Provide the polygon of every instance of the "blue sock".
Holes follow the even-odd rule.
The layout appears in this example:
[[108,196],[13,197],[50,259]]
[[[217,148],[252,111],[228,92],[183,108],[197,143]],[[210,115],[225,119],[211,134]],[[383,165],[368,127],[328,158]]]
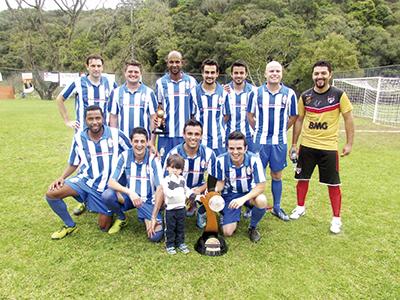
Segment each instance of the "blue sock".
[[271,189],[273,197],[273,206],[275,211],[279,211],[280,207],[282,192],[282,180],[276,180],[272,179]]
[[252,214],[250,222],[250,227],[252,228],[256,228],[258,224],[265,214],[266,212],[265,208],[258,208],[254,206],[252,209]]
[[51,199],[46,197],[46,199],[49,205],[56,214],[62,219],[66,226],[71,227],[75,226],[76,224],[72,219],[69,213],[68,212],[67,207],[65,203],[62,199]]
[[118,219],[123,220],[127,219],[126,218],[124,213],[122,210],[122,206],[118,201],[117,193],[113,190],[109,188],[103,192],[102,195],[102,199],[103,201],[107,207],[109,209],[118,216]]

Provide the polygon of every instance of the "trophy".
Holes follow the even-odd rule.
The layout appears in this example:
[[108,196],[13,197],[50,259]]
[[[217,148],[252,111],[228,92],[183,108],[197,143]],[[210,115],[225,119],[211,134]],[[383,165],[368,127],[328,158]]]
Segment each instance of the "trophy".
[[167,133],[166,129],[165,118],[165,112],[161,103],[159,103],[157,109],[156,113],[157,123],[158,124],[156,128],[153,131],[154,134],[165,134]]
[[224,208],[225,202],[223,198],[216,192],[210,192],[200,198],[206,210],[207,223],[203,233],[197,241],[194,247],[197,252],[203,255],[212,256],[220,256],[226,253],[228,249],[228,247],[223,237],[218,234],[218,225],[216,213],[220,211]]

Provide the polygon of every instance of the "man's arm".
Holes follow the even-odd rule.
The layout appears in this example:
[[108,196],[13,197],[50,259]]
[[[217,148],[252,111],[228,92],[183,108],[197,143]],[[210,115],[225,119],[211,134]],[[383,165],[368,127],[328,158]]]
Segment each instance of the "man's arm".
[[142,201],[138,194],[133,191],[134,190],[129,189],[126,187],[122,186],[119,182],[112,178],[110,178],[108,184],[109,187],[115,191],[121,193],[123,193],[127,194],[133,203],[135,207],[139,208],[142,204]]
[[294,124],[292,136],[292,143],[291,152],[295,150],[297,153],[298,148],[297,147],[297,143],[301,132],[302,126],[304,120],[304,116],[300,116],[300,114],[297,118],[296,122]]
[[254,113],[248,112],[247,111],[247,116],[249,124],[254,131],[255,128],[255,122]]
[[79,129],[80,125],[78,121],[70,121],[68,117],[68,113],[66,107],[64,103],[65,100],[63,96],[60,94],[56,99],[57,106],[61,116],[66,126],[70,127],[74,129]]
[[74,173],[78,166],[70,165],[68,165],[60,177],[53,182],[51,184],[48,189],[50,191],[52,191],[61,188],[64,184],[65,179],[69,177],[70,175]]
[[116,114],[110,113],[109,124],[110,127],[118,128],[118,116]]
[[297,115],[293,116],[289,116],[287,127],[287,129],[288,131],[291,127],[296,121],[298,117]]
[[256,185],[250,192],[249,192],[243,196],[238,198],[231,201],[229,205],[229,208],[233,209],[237,209],[241,207],[246,201],[256,198],[256,197],[264,192],[266,183],[265,182],[261,182],[257,184]]
[[345,128],[346,136],[346,143],[342,151],[341,157],[349,155],[352,149],[353,142],[354,136],[354,125],[352,111],[347,112],[342,114],[344,119]]
[[155,234],[155,228],[157,224],[157,216],[161,207],[161,206],[164,202],[164,196],[163,192],[162,187],[163,186],[159,185],[155,193],[155,202],[152,213],[150,226],[148,227],[147,232],[148,236],[151,237]]

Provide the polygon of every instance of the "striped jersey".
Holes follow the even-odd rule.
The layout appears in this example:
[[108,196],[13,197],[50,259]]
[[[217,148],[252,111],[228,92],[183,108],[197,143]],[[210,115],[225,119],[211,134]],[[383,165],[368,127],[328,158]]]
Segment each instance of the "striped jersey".
[[162,177],[162,172],[161,163],[158,157],[152,156],[147,148],[143,161],[139,163],[135,161],[135,155],[133,149],[130,149],[120,154],[118,161],[117,166],[112,175],[112,178],[117,181],[119,180],[121,176],[126,176],[127,187],[132,190],[140,197],[143,202],[154,203],[154,195],[157,188],[160,185]]
[[228,194],[235,193],[246,194],[256,185],[266,181],[263,165],[258,155],[253,154],[247,151],[244,155],[244,160],[241,166],[237,167],[233,164],[229,153],[225,153],[217,157],[216,176],[217,180],[225,182],[222,194]]
[[256,87],[255,87],[246,81],[243,89],[240,93],[236,93],[234,89],[233,82],[229,82],[230,89],[230,93],[226,95],[225,106],[225,114],[231,116],[226,124],[226,137],[228,137],[231,132],[235,131],[239,131],[245,134],[246,138],[252,138],[253,134],[253,130],[250,125],[247,119],[247,108],[249,96],[252,91],[256,91]]
[[169,156],[173,154],[179,154],[185,161],[183,173],[182,174],[186,181],[187,186],[190,188],[195,188],[200,186],[205,183],[205,171],[209,175],[215,177],[216,158],[215,154],[213,150],[203,145],[200,145],[198,151],[194,157],[189,157],[186,153],[184,149],[184,143],[181,143],[172,149],[168,154],[165,161],[164,166],[164,174],[167,175],[166,168],[166,162]]
[[156,93],[157,99],[164,109],[165,113],[165,120],[167,135],[169,137],[183,137],[183,128],[186,121],[191,118],[192,113],[192,105],[190,101],[190,91],[197,83],[193,77],[182,72],[182,78],[178,81],[173,81],[168,73],[156,81]]
[[112,91],[108,105],[108,112],[118,116],[118,126],[120,130],[124,132],[125,135],[129,137],[133,129],[140,126],[146,129],[150,135],[150,131],[151,115],[155,114],[158,104],[153,90],[142,83],[136,91],[132,92],[129,90],[125,83]]
[[71,95],[75,95],[75,101],[76,119],[82,126],[86,127],[85,123],[84,114],[86,107],[91,105],[95,105],[100,106],[104,114],[104,119],[106,123],[107,117],[107,102],[109,101],[109,97],[112,90],[117,87],[116,83],[111,84],[105,76],[101,76],[99,85],[95,85],[89,80],[88,76],[82,76],[68,85],[61,91],[60,96],[61,94],[66,101]]
[[191,90],[191,96],[195,118],[203,125],[203,129],[202,144],[212,149],[219,149],[225,147],[225,128],[224,119],[225,109],[224,105],[226,96],[227,95],[222,86],[217,82],[215,91],[211,94],[205,91],[201,83]]
[[288,117],[297,115],[297,98],[295,92],[291,89],[282,84],[281,83],[281,88],[277,93],[273,94],[269,91],[265,82],[262,86],[258,87],[256,92],[250,95],[247,111],[255,114],[256,122],[254,136],[253,140],[255,144],[287,144],[287,133]]
[[81,179],[90,187],[100,192],[104,191],[107,185],[112,169],[116,166],[119,153],[130,148],[131,144],[129,140],[122,132],[115,128],[111,128],[104,125],[104,131],[101,138],[97,143],[89,139],[88,132],[88,128],[77,132],[74,137],[69,158],[69,164],[75,166],[79,166],[77,177]]

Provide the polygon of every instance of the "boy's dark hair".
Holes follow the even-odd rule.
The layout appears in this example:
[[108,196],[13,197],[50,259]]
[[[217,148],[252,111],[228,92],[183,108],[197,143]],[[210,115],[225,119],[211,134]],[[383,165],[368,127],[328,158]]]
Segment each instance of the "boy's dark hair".
[[332,66],[330,62],[328,61],[322,60],[317,61],[313,66],[312,69],[313,72],[315,67],[327,67],[330,74],[332,71]]
[[168,157],[166,166],[169,167],[175,168],[177,169],[184,170],[184,166],[185,162],[183,158],[178,154],[173,154]]
[[142,127],[135,127],[132,131],[130,136],[130,140],[132,140],[133,136],[136,134],[141,134],[146,136],[146,141],[148,141],[148,133],[146,129]]
[[244,142],[244,146],[247,146],[247,143],[245,135],[242,132],[238,131],[234,131],[230,133],[228,137],[228,141],[231,140],[243,140]]

